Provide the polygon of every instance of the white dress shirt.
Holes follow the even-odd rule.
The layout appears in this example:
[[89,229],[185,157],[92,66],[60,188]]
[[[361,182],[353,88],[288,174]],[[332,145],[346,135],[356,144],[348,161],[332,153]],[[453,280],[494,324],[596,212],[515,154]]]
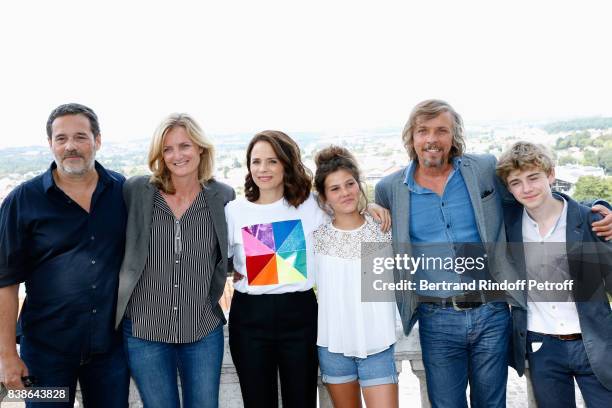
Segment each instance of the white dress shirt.
[[[570,278],[569,267],[565,245],[545,245],[540,249],[536,249],[532,243],[566,243],[567,203],[564,199],[560,198],[563,202],[563,209],[555,225],[543,237],[540,233],[538,224],[529,215],[524,208],[522,220],[522,228],[523,242],[532,244],[525,245],[525,253],[527,272],[527,277],[541,276],[553,272],[555,276],[555,281],[562,281]],[[575,303],[569,299],[565,302],[551,302],[529,301],[534,296],[528,296],[528,315],[527,328],[530,331],[554,335],[581,333],[577,309]]]

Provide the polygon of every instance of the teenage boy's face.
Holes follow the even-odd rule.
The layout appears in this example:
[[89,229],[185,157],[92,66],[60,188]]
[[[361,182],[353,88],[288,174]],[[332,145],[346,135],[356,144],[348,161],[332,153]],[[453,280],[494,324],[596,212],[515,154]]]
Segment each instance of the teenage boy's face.
[[528,209],[535,209],[543,205],[548,199],[552,197],[551,185],[555,179],[553,168],[549,176],[542,170],[538,168],[530,168],[523,170],[515,170],[510,173],[506,180],[509,190],[518,202]]

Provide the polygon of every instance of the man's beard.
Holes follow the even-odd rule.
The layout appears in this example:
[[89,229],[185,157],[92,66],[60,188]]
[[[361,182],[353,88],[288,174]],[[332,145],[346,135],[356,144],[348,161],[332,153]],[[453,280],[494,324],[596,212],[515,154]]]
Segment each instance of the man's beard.
[[[55,162],[58,168],[60,168],[64,173],[76,176],[80,176],[85,174],[94,168],[95,158],[95,152],[90,159],[86,160],[84,156],[80,154],[72,154],[63,156],[61,160],[55,157]],[[82,165],[74,166],[64,165],[64,160],[69,157],[77,157],[81,158],[84,162]]]
[[424,167],[433,168],[440,168],[443,166],[444,162],[444,158],[442,156],[441,158],[436,160],[432,160],[424,159],[422,164]]
[[[423,167],[434,168],[442,168],[445,162],[445,157],[443,156],[438,159],[429,159],[423,158],[422,163]],[[432,148],[437,149],[441,154],[443,150],[437,143],[429,143],[422,147],[422,152],[426,152]]]

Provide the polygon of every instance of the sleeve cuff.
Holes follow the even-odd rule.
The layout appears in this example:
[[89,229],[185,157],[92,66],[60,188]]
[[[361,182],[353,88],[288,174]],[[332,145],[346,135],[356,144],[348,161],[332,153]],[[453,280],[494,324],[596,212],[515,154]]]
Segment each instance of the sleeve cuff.
[[0,287],[4,287],[11,286],[17,284],[23,283],[25,280],[25,275],[21,270],[13,268],[4,268],[0,267]]

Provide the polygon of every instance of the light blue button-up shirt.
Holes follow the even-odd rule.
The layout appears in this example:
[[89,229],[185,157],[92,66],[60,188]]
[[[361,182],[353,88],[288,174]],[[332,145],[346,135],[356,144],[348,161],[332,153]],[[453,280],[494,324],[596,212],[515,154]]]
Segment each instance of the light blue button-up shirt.
[[[467,243],[480,243],[481,241],[473,209],[465,182],[459,169],[461,158],[455,157],[452,161],[452,169],[441,196],[429,189],[421,186],[414,181],[414,173],[416,169],[416,162],[412,161],[407,170],[406,178],[404,182],[410,190],[410,237],[413,247],[417,252],[412,256],[419,256],[423,254],[427,257],[454,257],[458,249],[456,244]],[[433,282],[445,281],[450,282],[465,282],[472,279],[447,270],[421,269],[416,273],[416,280],[423,279]],[[421,295],[439,297],[447,297],[461,294],[462,291],[416,291]]]

